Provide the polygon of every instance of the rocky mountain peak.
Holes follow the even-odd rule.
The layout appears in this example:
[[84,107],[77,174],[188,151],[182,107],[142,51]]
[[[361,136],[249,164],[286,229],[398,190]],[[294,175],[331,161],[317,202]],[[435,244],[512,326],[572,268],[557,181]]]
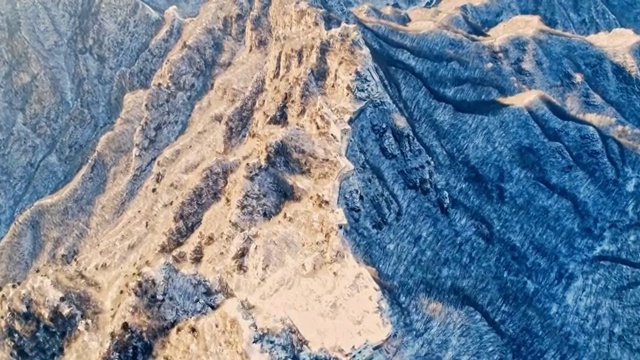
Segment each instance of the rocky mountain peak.
[[640,222],[640,120],[638,108],[640,7],[627,1],[591,0],[581,2],[477,0],[406,1],[268,0],[66,0],[62,1],[8,0],[0,6],[0,150],[0,357],[11,359],[228,359],[635,358],[640,350],[640,337],[636,336]]

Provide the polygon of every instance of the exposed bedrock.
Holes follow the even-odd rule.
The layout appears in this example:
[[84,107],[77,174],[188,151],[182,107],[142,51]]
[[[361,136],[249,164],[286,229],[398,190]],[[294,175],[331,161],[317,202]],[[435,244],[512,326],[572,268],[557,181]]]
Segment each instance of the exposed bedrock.
[[[105,128],[87,135],[101,138],[94,148],[92,139],[85,139],[75,144],[83,149],[72,152],[76,160],[85,162],[83,168],[66,167],[70,162],[55,169],[65,172],[64,180],[56,184],[65,187],[35,204],[18,216],[0,243],[0,283],[21,281],[36,260],[71,262],[76,255],[89,229],[92,214],[100,212],[100,217],[114,219],[122,215],[138,192],[141,185],[148,177],[158,156],[184,132],[195,105],[210,89],[217,74],[224,70],[237,49],[236,43],[244,40],[244,29],[237,24],[245,22],[246,3],[240,0],[235,2],[208,4],[207,12],[197,19],[182,20],[175,7],[167,8],[163,18],[141,3],[129,4],[132,12],[140,7],[157,23],[149,37],[141,47],[140,51],[127,67],[118,69],[116,78],[103,81],[116,87],[115,100],[118,106],[98,117],[88,114],[86,129],[97,124],[98,120],[103,119]],[[110,27],[97,35],[110,39],[119,36],[117,31],[134,31],[131,29]],[[27,165],[8,170],[0,169],[0,176],[17,176],[29,170]],[[39,186],[55,181],[55,176],[48,175],[46,180],[32,179]],[[17,148],[12,148],[8,156],[32,156]],[[20,196],[21,187],[17,186],[9,193],[13,199]],[[8,199],[1,211],[13,209],[12,200]],[[40,106],[37,99],[26,100],[26,106]],[[67,129],[63,123],[62,127],[72,137],[78,137],[74,129]],[[102,196],[111,197],[107,204],[95,201]],[[45,196],[48,192],[38,193],[33,190],[26,190],[30,195]],[[182,33],[185,25],[188,31],[199,30],[191,36]],[[51,136],[50,141],[61,141],[67,147],[66,140]],[[7,161],[6,165],[19,164],[24,160]],[[51,254],[48,260],[40,256],[42,252]],[[90,96],[91,92],[82,92],[79,96]],[[47,127],[58,126],[53,120]]]
[[640,35],[640,6],[631,0],[535,1],[485,0],[375,0],[366,5],[361,0],[67,0],[61,1],[11,0],[0,3],[0,306],[0,356],[15,359],[101,358],[106,359],[214,358],[330,359],[347,357],[353,347],[382,341],[397,359],[629,359],[640,355],[640,277]]

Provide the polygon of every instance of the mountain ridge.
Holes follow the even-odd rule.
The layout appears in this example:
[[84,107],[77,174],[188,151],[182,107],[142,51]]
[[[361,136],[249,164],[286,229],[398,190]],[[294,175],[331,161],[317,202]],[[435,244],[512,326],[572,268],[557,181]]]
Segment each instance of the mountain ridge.
[[[632,17],[640,8],[624,1],[588,1],[564,6],[555,2],[453,1],[362,4],[354,1],[149,1],[65,2],[57,7],[24,0],[5,3],[0,23],[9,24],[12,13],[19,22],[0,29],[0,38],[7,39],[0,74],[12,80],[0,88],[0,105],[7,115],[0,136],[13,138],[23,126],[58,127],[70,137],[42,135],[55,149],[50,152],[30,137],[19,147],[5,147],[0,198],[5,204],[0,223],[8,230],[0,242],[0,275],[3,342],[0,349],[9,358],[78,358],[88,353],[104,359],[180,358],[185,355],[213,358],[345,359],[354,348],[387,340],[397,358],[632,357],[639,349],[633,327],[635,244],[640,206],[640,135],[635,102],[638,80],[637,24]],[[15,58],[32,49],[31,62],[50,73],[21,74]],[[7,29],[56,28],[54,32],[15,34]],[[55,174],[47,168],[59,163],[58,153],[73,159]],[[45,42],[67,43],[67,53],[59,54]],[[29,75],[35,85],[47,87],[27,97]],[[43,116],[38,109],[49,94],[53,105]],[[86,129],[72,124],[83,117]]]

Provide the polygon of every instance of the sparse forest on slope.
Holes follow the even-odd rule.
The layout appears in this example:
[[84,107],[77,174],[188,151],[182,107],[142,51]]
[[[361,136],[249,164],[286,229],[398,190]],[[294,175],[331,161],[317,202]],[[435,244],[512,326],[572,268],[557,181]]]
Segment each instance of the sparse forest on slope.
[[387,358],[559,359],[626,359],[640,356],[640,291],[640,34],[640,6],[631,0],[539,1],[481,0],[400,1],[318,0],[67,0],[61,1],[11,0],[0,3],[0,170],[0,357],[14,359],[260,359],[340,359],[354,353]]

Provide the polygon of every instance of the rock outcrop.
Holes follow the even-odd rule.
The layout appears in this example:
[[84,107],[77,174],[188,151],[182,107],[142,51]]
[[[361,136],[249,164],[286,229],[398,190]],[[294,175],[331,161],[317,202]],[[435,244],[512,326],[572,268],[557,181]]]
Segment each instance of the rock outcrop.
[[49,3],[32,0],[9,0],[0,6],[0,166],[0,358],[17,359],[151,359],[342,359],[358,348],[390,359],[635,358],[640,352],[637,322],[640,216],[640,44],[640,6],[628,1],[586,0],[582,2],[482,0],[401,1],[275,0],[68,0]]

